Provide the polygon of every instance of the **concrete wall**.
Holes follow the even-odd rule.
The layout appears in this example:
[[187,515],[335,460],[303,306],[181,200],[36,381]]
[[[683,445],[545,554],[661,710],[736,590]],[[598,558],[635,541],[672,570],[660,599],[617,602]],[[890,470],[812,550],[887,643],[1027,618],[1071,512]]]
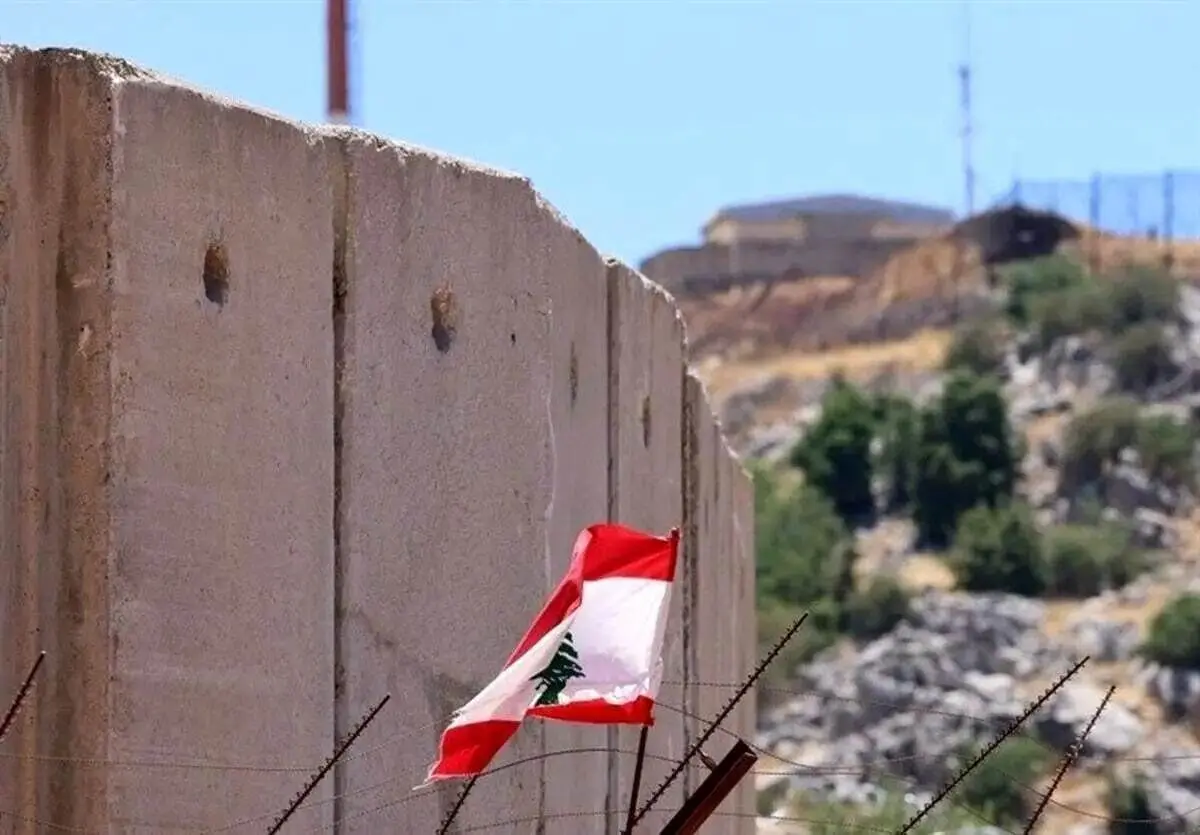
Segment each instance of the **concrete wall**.
[[[642,791],[645,798],[733,689],[754,663],[753,538],[749,479],[726,448],[702,390],[684,367],[684,328],[671,297],[626,266],[605,260],[520,177],[352,131],[306,128],[166,81],[117,60],[70,51],[0,50],[0,707],[6,706],[39,649],[48,654],[37,688],[0,750],[0,834],[66,830],[98,834],[264,830],[361,715],[386,692],[393,700],[284,832],[432,832],[455,799],[457,783],[415,793],[449,714],[495,674],[568,562],[580,528],[607,518],[662,532],[677,524],[687,533],[667,649],[667,673]],[[479,781],[458,820],[458,831],[616,833],[630,786],[636,732],[531,721],[497,761],[507,768]],[[704,775],[691,770],[659,807],[675,808]],[[706,832],[751,833],[752,818],[721,817]],[[752,697],[725,726],[748,735],[754,722]],[[754,799],[744,790],[724,809],[752,813]],[[732,740],[719,734],[708,753],[719,758]]]

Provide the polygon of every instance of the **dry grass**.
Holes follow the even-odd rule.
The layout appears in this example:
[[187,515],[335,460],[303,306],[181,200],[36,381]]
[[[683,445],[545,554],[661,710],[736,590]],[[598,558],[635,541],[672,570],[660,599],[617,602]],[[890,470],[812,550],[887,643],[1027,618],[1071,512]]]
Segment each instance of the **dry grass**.
[[946,330],[926,330],[904,340],[851,346],[820,352],[798,350],[781,352],[761,358],[702,363],[698,367],[711,392],[717,397],[753,379],[766,375],[780,375],[796,380],[824,380],[837,371],[852,379],[864,380],[886,371],[930,371],[940,367],[952,335]]
[[693,358],[717,355],[749,356],[773,349],[797,347],[813,348],[820,345],[819,331],[824,327],[852,295],[857,284],[855,279],[848,277],[815,277],[750,284],[702,297],[684,297],[678,301],[687,324]]
[[919,553],[907,558],[899,570],[897,578],[902,585],[911,590],[918,591],[929,589],[948,591],[955,587],[956,581],[953,573],[943,558],[933,554]]

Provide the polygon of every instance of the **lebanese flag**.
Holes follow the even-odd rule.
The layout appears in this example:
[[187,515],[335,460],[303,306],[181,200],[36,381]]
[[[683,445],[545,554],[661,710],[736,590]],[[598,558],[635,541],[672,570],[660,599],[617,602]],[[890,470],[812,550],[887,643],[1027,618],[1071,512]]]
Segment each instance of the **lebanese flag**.
[[474,776],[484,771],[497,752],[513,736],[526,716],[577,723],[650,725],[663,672],[661,655],[678,552],[678,529],[663,538],[614,524],[598,524],[585,529],[576,540],[570,568],[496,678],[456,713],[441,738],[439,755],[422,786],[444,779]]

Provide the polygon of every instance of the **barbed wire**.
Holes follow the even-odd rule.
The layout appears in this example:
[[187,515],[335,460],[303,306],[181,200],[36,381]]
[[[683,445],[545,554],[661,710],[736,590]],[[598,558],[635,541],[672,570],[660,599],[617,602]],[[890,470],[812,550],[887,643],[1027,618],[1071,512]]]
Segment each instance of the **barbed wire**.
[[[204,756],[169,759],[116,758],[108,759],[0,752],[4,760],[71,763],[79,766],[239,773],[311,773],[315,764],[225,762]],[[919,782],[898,773],[905,765],[938,760],[933,754],[874,758],[865,768],[809,764],[748,740],[744,741],[765,758],[755,770],[755,775],[786,777],[795,776],[874,775],[916,790]],[[440,794],[437,788],[412,791],[406,787],[414,775],[404,770],[337,794],[305,802],[296,811],[315,811],[341,800],[385,792],[402,783],[401,795],[385,799],[373,807],[350,812],[333,823],[314,827],[311,832],[326,832],[346,822],[370,817]],[[1193,818],[1200,814],[1200,806],[1178,815],[1143,818],[1124,818],[1096,812],[1050,797],[1044,803],[1062,813],[1101,823],[1146,825]],[[506,762],[486,771],[483,776],[489,778],[527,765],[573,755],[613,753],[622,757],[635,757],[636,751],[601,747],[584,747],[550,751]],[[343,758],[345,763],[359,761],[380,753],[411,737],[439,729],[444,720],[397,730],[375,744]],[[757,689],[798,698],[839,701],[880,708],[911,710],[913,706],[881,700],[823,694],[789,688],[761,686]],[[1106,764],[1148,764],[1200,760],[1200,750],[1186,754],[1102,756]],[[77,835],[100,835],[94,831],[40,820],[0,808],[0,819],[7,818],[37,827],[38,831],[70,833]],[[237,831],[273,818],[277,808],[218,827],[177,827],[177,831],[202,832],[212,835]],[[986,726],[1004,724],[1007,720],[936,708],[921,708],[922,713],[933,714]],[[761,819],[800,823],[837,824],[847,831],[876,831],[873,826],[845,826],[842,818],[835,822],[799,817],[757,816]],[[1041,802],[1050,794],[1001,771],[1006,780],[1028,796]],[[659,700],[658,708],[696,722],[706,722],[710,719],[679,706]],[[1047,751],[1062,754],[1063,750],[1038,737],[1037,732],[1022,726],[1021,734]],[[947,803],[993,826],[997,824],[950,796]],[[687,683],[691,686],[735,689],[741,683],[704,681]],[[738,738],[738,733],[718,725],[717,733],[726,738]],[[677,765],[677,760],[647,753],[648,758]],[[699,763],[688,765],[699,773],[706,771]],[[663,684],[680,685],[684,682],[666,680]]]

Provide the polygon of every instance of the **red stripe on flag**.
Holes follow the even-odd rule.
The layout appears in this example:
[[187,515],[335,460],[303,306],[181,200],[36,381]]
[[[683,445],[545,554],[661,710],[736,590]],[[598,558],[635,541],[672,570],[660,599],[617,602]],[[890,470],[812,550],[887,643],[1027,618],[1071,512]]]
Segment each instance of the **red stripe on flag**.
[[590,537],[585,550],[582,568],[582,581],[592,581],[616,577],[670,582],[674,580],[679,538],[678,529],[673,530],[665,537],[654,536],[617,524],[600,524],[589,527],[584,533]]
[[580,604],[583,582],[615,577],[634,578],[671,582],[674,578],[678,549],[679,533],[676,528],[665,537],[654,536],[617,524],[598,524],[589,527],[580,533],[574,546],[572,562],[566,574],[504,665],[508,666],[525,653]]
[[473,776],[483,771],[496,754],[517,731],[521,723],[501,720],[488,720],[481,722],[448,727],[442,736],[439,759],[431,770],[428,779],[434,780]]
[[655,706],[655,701],[647,696],[639,696],[632,702],[621,704],[614,704],[601,699],[580,701],[562,705],[554,705],[530,708],[527,715],[558,721],[591,724],[625,724],[654,725],[653,711]]

